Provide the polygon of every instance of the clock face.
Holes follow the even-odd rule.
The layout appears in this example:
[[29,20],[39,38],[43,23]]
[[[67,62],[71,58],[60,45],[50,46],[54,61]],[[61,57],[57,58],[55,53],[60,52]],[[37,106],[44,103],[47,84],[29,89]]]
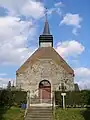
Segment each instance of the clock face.
[[41,42],[40,45],[40,47],[52,47],[52,43],[50,42]]

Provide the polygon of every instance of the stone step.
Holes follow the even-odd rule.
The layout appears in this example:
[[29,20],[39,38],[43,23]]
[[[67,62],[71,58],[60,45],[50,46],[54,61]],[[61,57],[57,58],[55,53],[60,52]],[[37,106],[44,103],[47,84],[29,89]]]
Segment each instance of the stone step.
[[27,118],[24,120],[28,120],[26,119],[30,120],[53,120],[53,118],[52,117],[46,118],[38,118],[26,117]]
[[27,110],[43,110],[41,111],[45,110],[52,111],[52,109],[42,109],[38,108],[38,109],[33,108],[35,109],[32,108]]
[[32,112],[33,113],[34,112],[38,114],[39,113],[51,113],[53,111],[43,110],[29,110],[28,113]]
[[25,120],[52,120],[53,119],[52,108],[53,107],[47,107],[43,106],[45,107],[39,107],[33,106],[29,108],[26,116]]
[[27,117],[41,117],[39,118],[44,117],[46,118],[47,117],[52,117],[52,114],[45,116],[47,115],[37,115],[27,114]]
[[51,110],[53,108],[51,107],[34,107],[32,106],[28,109],[43,109],[41,110],[46,109]]
[[37,109],[39,110],[34,110],[30,109],[32,110],[28,110],[28,113],[32,112],[33,113],[34,112],[38,114],[39,113],[52,113],[52,110],[43,110]]
[[54,113],[46,113],[48,114],[44,113],[37,113],[39,114],[33,113],[27,113],[27,115],[38,116],[38,115],[41,116],[50,116]]
[[30,118],[35,119],[52,119],[52,117],[29,117],[27,116],[26,118],[32,119]]
[[34,119],[30,118],[26,118],[25,120],[53,120],[53,118],[32,118]]
[[46,112],[48,113],[43,112],[42,114],[42,112],[40,113],[33,112],[29,113],[29,112],[26,114],[35,115],[46,116],[54,114],[50,112],[51,113]]
[[53,120],[53,117],[28,117],[28,116],[24,119],[27,120]]

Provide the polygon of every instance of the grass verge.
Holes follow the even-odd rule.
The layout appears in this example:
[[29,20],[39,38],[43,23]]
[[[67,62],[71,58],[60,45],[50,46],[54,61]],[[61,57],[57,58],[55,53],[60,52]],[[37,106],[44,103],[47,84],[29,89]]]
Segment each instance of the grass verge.
[[[90,111],[86,110],[88,109],[82,108],[69,108],[64,110],[59,108],[57,109],[56,110],[56,116],[55,120],[90,120]],[[87,115],[87,113],[88,113],[88,114]],[[88,116],[85,116],[86,115]]]
[[3,114],[2,120],[24,120],[24,110],[23,110],[20,108],[15,107],[11,107],[10,110],[9,108],[5,114]]

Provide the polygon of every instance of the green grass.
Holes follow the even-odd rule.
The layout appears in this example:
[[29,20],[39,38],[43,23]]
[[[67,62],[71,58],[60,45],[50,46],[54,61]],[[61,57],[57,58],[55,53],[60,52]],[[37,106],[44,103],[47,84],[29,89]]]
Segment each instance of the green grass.
[[24,120],[24,110],[19,109],[21,108],[14,107],[12,107],[8,110],[7,111],[4,115],[3,113],[3,117],[2,120]]
[[84,108],[69,108],[64,110],[59,108],[60,109],[56,109],[56,119],[54,120],[90,120],[90,110],[88,110]]
[[[81,108],[69,108],[64,110],[60,108],[59,108],[57,109],[56,110],[56,116],[55,120],[90,120],[90,110],[89,109]],[[6,111],[3,115],[2,119],[0,119],[1,120],[24,120],[24,113],[25,111],[19,108],[16,107],[12,107]]]

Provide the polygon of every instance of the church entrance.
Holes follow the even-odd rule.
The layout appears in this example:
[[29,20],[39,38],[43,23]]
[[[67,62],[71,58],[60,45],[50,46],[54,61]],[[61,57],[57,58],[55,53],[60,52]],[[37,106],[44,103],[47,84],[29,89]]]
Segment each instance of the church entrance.
[[48,80],[44,80],[40,82],[39,85],[39,99],[42,101],[40,102],[44,102],[49,103],[51,100],[51,85],[49,81]]

